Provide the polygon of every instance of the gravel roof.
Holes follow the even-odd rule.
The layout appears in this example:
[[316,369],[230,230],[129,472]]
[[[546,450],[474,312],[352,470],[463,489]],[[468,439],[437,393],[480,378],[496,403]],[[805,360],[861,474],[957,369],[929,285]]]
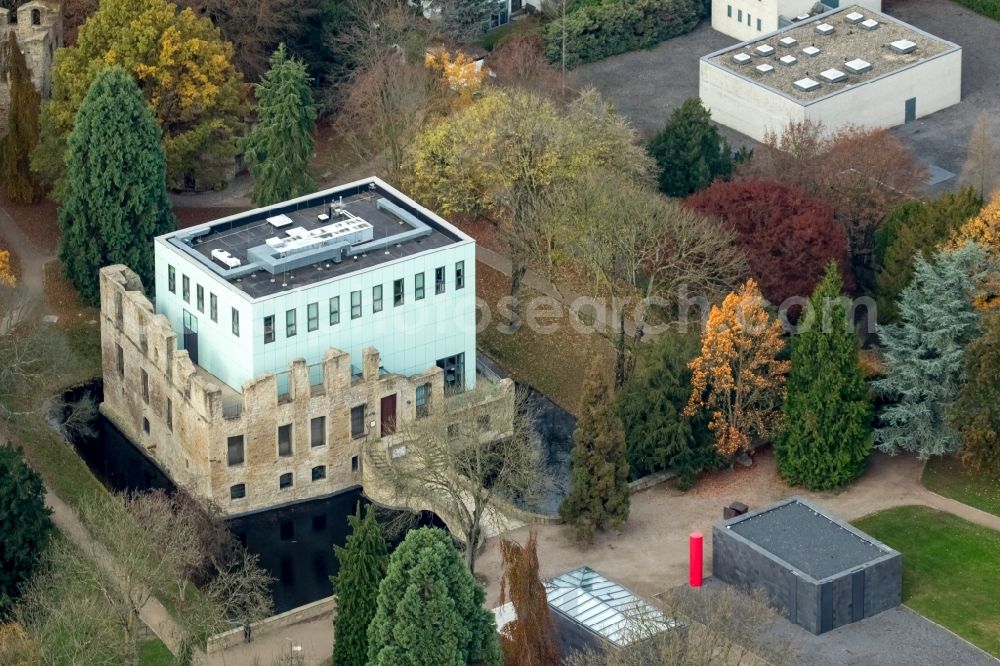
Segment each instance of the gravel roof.
[[[836,11],[824,13],[810,20],[797,23],[754,41],[746,42],[706,57],[711,62],[800,101],[808,102],[841,90],[847,86],[859,84],[959,47],[951,43],[928,34],[889,16],[853,5]],[[878,28],[868,31],[859,23],[853,23],[846,17],[855,13],[878,22]],[[853,73],[844,68],[846,63],[858,59],[866,61],[873,66],[864,73]],[[917,45],[912,53],[897,53],[888,45],[899,40],[909,40]],[[831,83],[820,78],[821,72],[837,69],[848,74],[842,82]],[[819,88],[805,92],[793,85],[803,77],[822,82]],[[830,35],[816,33],[816,26],[827,24],[835,28]],[[761,55],[756,48],[765,44],[775,47],[772,55]],[[744,64],[739,64],[732,58],[741,52],[752,58]],[[773,65],[773,71],[761,72],[756,67],[764,62]],[[788,55],[797,59],[789,66],[778,61]],[[819,54],[811,56],[802,51],[810,47],[819,48]],[[785,46],[779,41],[789,37],[797,41],[793,46]]]
[[819,580],[863,564],[887,554],[882,548],[866,540],[804,503],[796,500],[753,514],[728,526],[731,530],[815,579]]

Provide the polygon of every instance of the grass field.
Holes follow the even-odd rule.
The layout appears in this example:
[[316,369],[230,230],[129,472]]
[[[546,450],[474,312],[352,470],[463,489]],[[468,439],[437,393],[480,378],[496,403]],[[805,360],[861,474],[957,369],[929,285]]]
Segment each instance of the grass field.
[[925,507],[907,506],[886,510],[855,521],[856,526],[901,552],[903,557],[903,601],[909,607],[995,656],[1000,657],[1000,605],[997,594],[1000,589],[1000,532],[976,525],[950,514]]
[[945,457],[930,459],[925,466],[921,481],[926,488],[940,495],[951,498],[984,511],[1000,516],[1000,480],[976,474],[966,469],[956,457]]
[[170,666],[175,663],[173,656],[164,644],[158,639],[154,638],[146,641],[141,644],[139,648],[139,662],[140,666]]

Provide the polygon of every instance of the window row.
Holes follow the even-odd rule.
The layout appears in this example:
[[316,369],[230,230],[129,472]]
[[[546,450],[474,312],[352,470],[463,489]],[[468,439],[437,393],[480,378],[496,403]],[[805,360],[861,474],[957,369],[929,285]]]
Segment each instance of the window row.
[[[743,9],[737,9],[737,19],[741,24],[743,21]],[[761,33],[762,30],[762,19],[758,18],[756,21],[756,30]],[[733,18],[733,10],[732,5],[727,5],[727,18]],[[746,24],[751,27],[752,24],[751,13],[748,11],[746,14]]]
[[[230,496],[231,500],[245,499],[247,490],[245,483],[239,483],[230,486]],[[287,472],[279,475],[278,482],[278,486],[280,490],[291,488],[294,486],[294,476],[292,472]],[[311,468],[311,480],[314,482],[327,479],[327,470],[326,465],[319,465]],[[357,456],[352,457],[352,467],[356,468],[357,460]]]
[[[198,312],[205,313],[205,290],[203,286],[195,284],[195,304]],[[218,299],[214,293],[208,292],[209,315],[212,322],[218,323]],[[184,302],[191,304],[191,282],[189,277],[181,274],[181,295]],[[231,308],[231,331],[234,336],[240,337],[240,330],[239,311],[235,308]],[[168,289],[170,293],[176,294],[176,271],[174,266],[168,265]]]
[[[318,331],[320,323],[320,302],[313,302],[306,305],[306,316],[307,332]],[[297,309],[293,308],[285,311],[285,338],[296,336],[299,330]],[[350,316],[351,320],[361,318],[363,311],[363,291],[355,290],[350,293]],[[401,278],[393,281],[392,292],[393,307],[405,305],[406,289],[405,279]],[[268,315],[263,318],[263,327],[264,343],[273,343],[276,339],[276,315]],[[341,320],[339,295],[328,299],[328,321],[331,326],[339,324]],[[372,313],[378,313],[384,310],[383,285],[374,285],[371,292]],[[421,300],[425,298],[425,274],[421,272],[414,275],[413,284],[413,300]],[[443,294],[446,290],[446,267],[437,267],[435,271],[435,294]],[[454,271],[455,289],[463,289],[465,285],[464,260],[455,263]]]

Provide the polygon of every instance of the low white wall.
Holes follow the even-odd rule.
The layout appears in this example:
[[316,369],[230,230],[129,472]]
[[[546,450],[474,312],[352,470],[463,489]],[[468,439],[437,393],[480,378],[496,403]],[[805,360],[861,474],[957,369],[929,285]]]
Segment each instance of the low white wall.
[[[277,629],[322,617],[328,617],[332,622],[332,615],[335,610],[336,602],[336,596],[331,596],[316,601],[270,617],[256,623],[252,624],[252,637],[256,638],[267,634]],[[244,631],[241,626],[228,631],[208,638],[206,652],[210,655],[237,645],[244,641]]]
[[770,130],[780,133],[790,122],[805,119],[804,107],[793,100],[705,60],[699,60],[700,74],[699,95],[714,121],[738,131],[758,141],[763,141],[766,133]]

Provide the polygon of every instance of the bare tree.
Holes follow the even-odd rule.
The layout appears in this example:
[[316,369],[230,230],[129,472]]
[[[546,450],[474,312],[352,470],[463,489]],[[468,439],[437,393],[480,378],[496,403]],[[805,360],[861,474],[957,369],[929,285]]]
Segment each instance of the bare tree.
[[560,91],[560,78],[558,70],[548,61],[542,50],[541,36],[518,33],[510,36],[497,46],[487,59],[487,65],[494,74],[498,83],[504,86],[522,88],[532,92],[547,95],[554,95]]
[[967,156],[960,178],[961,184],[973,186],[978,192],[981,199],[988,199],[990,194],[995,190],[1000,182],[1000,147],[991,128],[991,122],[992,114],[982,112],[978,117],[970,135]]
[[410,62],[421,61],[426,47],[429,43],[430,27],[426,21],[416,15],[415,9],[403,0],[346,0],[343,9],[344,16],[338,31],[331,39],[329,47],[336,55],[340,68],[335,77],[339,82],[348,79],[353,71],[367,69],[390,53],[400,53]]
[[450,528],[459,532],[466,543],[464,558],[470,570],[474,572],[476,555],[487,521],[502,529],[505,519],[504,510],[512,503],[528,500],[541,481],[538,438],[534,424],[534,414],[524,395],[518,391],[512,398],[493,399],[488,389],[478,388],[459,398],[452,398],[438,411],[408,424],[400,430],[398,443],[387,450],[384,442],[376,441],[369,447],[369,457],[381,472],[401,504],[417,507],[429,506],[445,517]]

